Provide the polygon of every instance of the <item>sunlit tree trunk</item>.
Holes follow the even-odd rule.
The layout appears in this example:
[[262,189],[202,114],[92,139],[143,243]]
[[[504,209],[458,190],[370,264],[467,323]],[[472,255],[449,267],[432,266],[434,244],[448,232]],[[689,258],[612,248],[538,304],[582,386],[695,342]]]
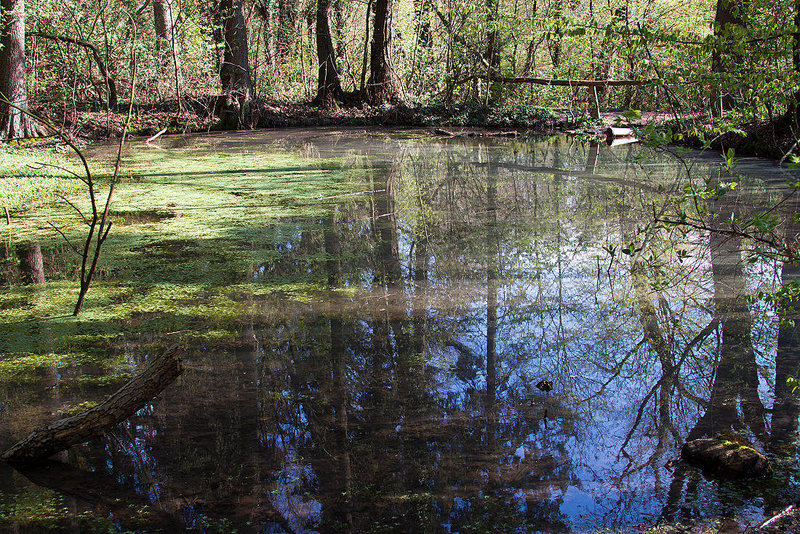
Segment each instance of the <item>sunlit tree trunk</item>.
[[562,13],[562,0],[556,0],[553,5],[554,19],[556,22],[557,26],[548,40],[548,49],[551,59],[553,70],[553,74],[557,76],[557,70],[560,66],[562,39],[563,32],[559,19]]
[[400,96],[392,59],[392,21],[394,0],[374,0],[374,24],[371,43],[370,66],[370,74],[365,89],[365,100],[371,104],[376,105],[395,100]]
[[0,139],[15,139],[38,136],[39,132],[37,123],[22,111],[28,109],[28,101],[26,88],[25,63],[25,11],[24,0],[0,0],[0,4],[2,15],[0,45]]
[[153,0],[153,8],[155,32],[160,46],[166,43],[166,50],[169,54],[168,63],[171,65],[172,69],[174,87],[179,106],[181,105],[181,97],[183,90],[183,79],[181,69],[181,65],[177,41],[177,30],[171,0]]
[[249,64],[247,33],[243,10],[243,0],[220,0],[220,10],[223,23],[224,41],[224,56],[220,74],[224,98],[221,114],[221,119],[223,126],[229,128],[252,127],[253,114],[251,109],[254,96]]
[[487,24],[488,30],[486,34],[486,41],[487,45],[485,56],[487,67],[487,87],[486,104],[495,104],[501,99],[501,86],[497,83],[492,83],[492,79],[500,75],[500,50],[499,33],[497,28],[498,8],[498,0],[487,0]]
[[315,103],[325,106],[334,104],[335,100],[342,98],[343,94],[335,56],[335,52],[332,40],[329,19],[329,15],[331,7],[331,0],[318,0],[316,15],[316,37],[317,53],[319,66],[317,92]]

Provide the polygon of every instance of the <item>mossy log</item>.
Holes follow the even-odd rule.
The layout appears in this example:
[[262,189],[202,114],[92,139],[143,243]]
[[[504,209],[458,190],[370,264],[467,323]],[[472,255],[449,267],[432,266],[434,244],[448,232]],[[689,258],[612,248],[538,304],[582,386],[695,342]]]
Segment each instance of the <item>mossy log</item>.
[[771,475],[772,469],[767,458],[744,439],[738,436],[728,436],[724,435],[714,438],[698,439],[687,442],[682,449],[681,456],[683,460],[711,475],[727,478],[753,478]]
[[83,443],[102,436],[115,425],[130,417],[161,392],[181,374],[182,370],[180,355],[183,349],[176,343],[147,364],[140,372],[102,403],[84,412],[58,421],[42,429],[38,429],[3,453],[2,459],[11,463],[24,463],[49,457],[76,444]]

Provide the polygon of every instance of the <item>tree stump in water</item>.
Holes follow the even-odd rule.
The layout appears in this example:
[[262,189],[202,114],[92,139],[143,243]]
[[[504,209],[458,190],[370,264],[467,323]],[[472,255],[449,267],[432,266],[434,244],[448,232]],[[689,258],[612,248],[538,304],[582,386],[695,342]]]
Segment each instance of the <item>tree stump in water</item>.
[[772,469],[767,458],[744,439],[738,436],[721,435],[715,438],[698,439],[687,442],[682,448],[681,457],[689,464],[699,468],[711,475],[727,478],[753,478],[771,475]]
[[57,421],[45,428],[36,430],[3,453],[2,459],[12,463],[24,463],[46,458],[73,445],[86,442],[101,436],[115,425],[130,417],[162,391],[183,372],[180,356],[182,349],[176,343],[147,364],[140,372],[102,403],[82,413]]
[[45,280],[42,254],[40,244],[38,243],[25,243],[17,245],[17,253],[19,257],[23,280],[24,284],[44,284]]

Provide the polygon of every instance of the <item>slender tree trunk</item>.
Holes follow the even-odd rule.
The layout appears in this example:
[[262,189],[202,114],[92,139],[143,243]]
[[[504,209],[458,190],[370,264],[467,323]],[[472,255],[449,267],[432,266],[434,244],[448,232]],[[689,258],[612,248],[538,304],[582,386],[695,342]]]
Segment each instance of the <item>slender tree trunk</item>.
[[713,116],[720,116],[725,109],[729,109],[734,106],[734,100],[729,87],[723,86],[728,83],[725,74],[729,73],[732,66],[739,63],[741,59],[740,55],[729,50],[736,45],[736,41],[731,34],[738,28],[745,28],[744,12],[746,7],[746,0],[717,0],[716,12],[714,23],[714,47],[712,51],[712,70],[716,79],[712,80],[711,103],[711,108]]
[[107,97],[108,107],[112,110],[117,110],[118,104],[118,98],[115,80],[111,74],[102,58],[97,46],[90,42],[66,36],[49,34],[42,32],[31,32],[27,35],[60,42],[74,44],[84,48],[91,52],[93,58],[105,82],[108,96]]
[[166,50],[169,54],[168,62],[172,68],[173,78],[175,91],[179,106],[181,105],[181,97],[183,90],[183,79],[177,41],[177,29],[172,8],[172,0],[153,0],[154,25],[159,46],[167,45]]
[[298,35],[297,26],[298,11],[297,0],[277,0],[278,20],[276,50],[277,64],[283,63],[291,53]]
[[315,103],[325,106],[333,105],[334,101],[343,97],[343,93],[338,70],[336,63],[335,52],[332,40],[329,19],[329,14],[331,7],[331,0],[318,0],[316,15],[316,41],[319,66],[317,93]]
[[[800,74],[800,0],[795,0],[795,9],[794,24],[796,29],[792,39],[792,53],[793,67],[796,73]],[[786,117],[787,121],[791,123],[796,127],[800,127],[800,88],[791,97]]]
[[254,96],[249,64],[247,34],[243,10],[243,0],[220,0],[220,10],[223,22],[224,44],[224,56],[220,74],[224,100],[221,111],[221,120],[223,127],[230,128],[253,127],[253,118],[252,102]]
[[[0,139],[15,139],[39,136],[38,124],[21,110],[28,110],[25,71],[25,13],[24,0],[0,0],[2,19],[0,23],[0,85]],[[8,105],[4,100],[13,104]]]
[[486,35],[487,49],[486,47],[485,57],[487,65],[487,88],[486,103],[492,105],[497,103],[501,97],[501,84],[492,83],[492,79],[500,75],[500,49],[499,36],[497,28],[498,6],[498,0],[487,0],[487,24],[488,30]]
[[377,105],[399,99],[399,89],[394,70],[392,58],[392,30],[393,0],[375,0],[374,5],[375,18],[371,44],[370,67],[370,75],[365,88],[365,100],[373,105]]

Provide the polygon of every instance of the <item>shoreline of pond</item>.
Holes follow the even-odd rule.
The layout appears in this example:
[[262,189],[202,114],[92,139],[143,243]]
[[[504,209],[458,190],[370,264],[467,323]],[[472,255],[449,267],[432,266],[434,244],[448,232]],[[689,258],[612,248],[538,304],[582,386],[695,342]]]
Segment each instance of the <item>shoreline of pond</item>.
[[[753,156],[779,161],[788,154],[800,152],[790,126],[782,118],[738,123],[733,120],[719,120],[700,115],[676,116],[667,112],[641,112],[634,120],[623,118],[624,110],[603,111],[598,118],[572,110],[553,110],[536,105],[489,106],[473,103],[445,104],[417,106],[403,104],[375,107],[321,107],[306,103],[280,104],[259,102],[252,124],[242,126],[241,130],[294,128],[343,127],[428,128],[435,135],[473,137],[502,137],[519,138],[552,135],[571,135],[587,139],[604,140],[608,127],[623,125],[642,131],[650,125],[667,143],[724,153],[733,148],[738,156]],[[178,111],[177,103],[168,101],[150,105],[136,105],[129,131],[132,136],[148,137],[165,134],[182,134],[220,131],[212,97],[205,101],[197,100]],[[85,144],[117,138],[121,135],[126,115],[123,111],[97,110],[74,110],[62,113],[44,106],[38,111],[75,141]],[[40,140],[24,140],[17,144],[33,148],[51,145],[53,137]]]

